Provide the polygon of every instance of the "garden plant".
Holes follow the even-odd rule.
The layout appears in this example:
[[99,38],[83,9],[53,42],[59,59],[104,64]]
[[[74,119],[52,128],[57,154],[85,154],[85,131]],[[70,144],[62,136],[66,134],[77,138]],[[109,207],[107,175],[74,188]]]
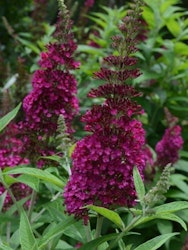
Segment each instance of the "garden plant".
[[39,0],[19,1],[8,4],[3,0],[0,4],[1,14],[0,37],[0,249],[5,250],[90,250],[147,250],[188,250],[188,106],[188,23],[187,12],[179,0],[155,0],[103,1]]

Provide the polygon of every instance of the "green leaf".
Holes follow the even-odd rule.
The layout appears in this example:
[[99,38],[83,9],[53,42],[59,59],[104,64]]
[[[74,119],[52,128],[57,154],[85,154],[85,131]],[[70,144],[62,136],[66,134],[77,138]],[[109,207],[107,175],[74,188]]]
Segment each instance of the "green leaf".
[[63,221],[67,218],[65,215],[64,211],[64,207],[62,205],[62,200],[61,198],[57,198],[56,200],[48,202],[43,205],[45,209],[49,211],[50,216],[54,222],[58,222]]
[[24,197],[23,199],[17,200],[17,207],[16,204],[14,204],[9,208],[8,209],[6,212],[6,213],[8,216],[13,215],[17,210],[19,205],[19,207],[21,207],[29,200],[30,196],[26,196],[28,197]]
[[[64,213],[64,209],[62,205],[62,201],[61,196],[60,198],[55,200],[56,201],[47,202],[49,203],[44,204],[44,208],[49,212],[50,216],[54,222],[62,222],[66,220],[68,215]],[[77,221],[64,230],[64,234],[72,238],[78,240],[76,241],[84,242],[86,241],[85,228],[85,226],[83,226],[83,222],[80,220],[81,221]]]
[[3,206],[7,193],[7,191],[5,191],[0,197],[0,211],[2,211]]
[[4,184],[5,182],[7,186],[11,186],[13,184],[17,182],[16,178],[15,178],[11,176],[7,176],[9,175],[5,176],[4,177]]
[[58,162],[61,162],[62,159],[63,158],[57,155],[52,155],[50,156],[43,156],[39,158],[42,159],[46,159]]
[[69,148],[68,152],[68,156],[71,157],[75,149],[76,145],[76,143],[74,144]]
[[23,174],[19,176],[16,178],[17,181],[23,183],[27,185],[33,189],[37,192],[39,192],[39,179],[35,177],[27,175],[28,174]]
[[18,37],[17,38],[19,41],[21,43],[27,47],[27,48],[32,49],[30,50],[38,55],[40,54],[40,51],[38,47],[36,46],[35,45],[35,44],[25,39]]
[[178,55],[187,56],[188,54],[188,45],[184,44],[186,43],[180,42],[176,42],[175,45],[175,51]]
[[[124,242],[122,238],[118,241],[118,245],[120,250],[124,250],[128,248],[126,247]],[[119,233],[118,229],[116,229],[116,233]]]
[[83,52],[93,55],[103,56],[103,52],[104,53],[102,49],[98,48],[96,48],[86,45],[79,45],[78,47],[78,51],[81,52]]
[[144,184],[141,177],[137,167],[134,167],[133,172],[134,183],[138,198],[139,199],[141,204],[142,204],[144,196],[145,196],[145,189]]
[[22,103],[18,104],[16,108],[15,108],[3,117],[0,119],[0,133],[10,122],[10,121],[14,119],[18,112],[21,106],[21,104]]
[[155,23],[154,16],[154,15],[149,7],[145,6],[144,6],[142,15],[144,19],[150,27],[150,29],[153,29],[155,24],[153,23]]
[[61,240],[59,240],[57,245],[56,248],[52,248],[54,249],[61,250],[59,249],[68,250],[75,250],[75,247],[73,247],[65,241]]
[[157,227],[160,233],[160,234],[164,235],[162,234],[172,233],[173,229],[173,225],[171,221],[163,220],[158,220],[157,223]]
[[173,213],[181,210],[186,209],[188,208],[188,202],[186,201],[175,201],[173,202],[168,203],[155,207],[156,214],[157,213]]
[[166,25],[168,29],[172,34],[174,37],[178,37],[179,33],[180,35],[181,29],[181,28],[179,24],[176,20],[172,19],[168,19],[168,22],[167,20]]
[[171,6],[172,5],[174,5],[178,3],[178,0],[170,0],[166,1],[162,1],[160,8],[161,12],[162,13],[163,13],[168,10]]
[[[164,23],[163,25],[163,21],[160,11],[160,4],[162,4],[158,1],[155,1],[145,0],[146,4],[150,7],[150,9],[148,8],[150,11],[147,10],[147,11],[149,15],[149,25],[155,30],[153,31],[158,30],[159,30],[163,27]],[[144,7],[144,14],[143,12],[144,18],[146,21],[147,23],[147,18],[145,10],[148,9]],[[151,13],[153,17],[152,18],[151,20]]]
[[117,234],[113,233],[115,234],[110,234],[100,237],[89,242],[85,244],[81,247],[80,246],[79,250],[86,250],[90,249],[90,250],[94,249],[103,243],[109,241],[107,240],[112,240],[116,238],[116,236],[117,238],[119,234]]
[[9,244],[15,248],[13,249],[18,249],[20,244],[19,229],[19,228],[11,234],[11,237],[9,241]]
[[17,72],[16,74],[12,75],[5,84],[2,90],[5,91],[9,89],[10,89],[10,87],[14,85],[16,82],[19,75]]
[[146,223],[146,222],[157,219],[162,219],[175,221],[181,225],[184,229],[185,230],[187,230],[186,224],[185,223],[181,218],[174,214],[172,213],[183,210],[188,208],[188,202],[184,201],[176,201],[178,202],[173,202],[165,204],[162,205],[154,208],[154,211],[155,213],[151,215],[142,217],[135,223],[135,226]]
[[21,249],[24,250],[29,250],[27,249],[34,250],[38,250],[37,242],[33,234],[30,223],[29,222],[28,218],[25,212],[23,210],[22,212],[20,222],[20,226],[19,231],[20,239]]
[[150,240],[149,240],[146,242],[135,248],[134,250],[155,250],[160,248],[158,247],[160,247],[168,240],[172,237],[180,233],[168,233],[170,234],[166,234],[158,236]]
[[170,213],[163,213],[159,214],[156,214],[148,216],[143,217],[138,220],[135,224],[135,226],[137,226],[145,223],[152,220],[159,219],[167,220],[170,221],[168,220],[174,221],[178,223],[182,226],[185,231],[187,231],[187,227],[185,223],[181,218],[174,214]]
[[[107,23],[103,21],[98,17],[90,16],[89,18],[93,21],[104,29],[106,28],[107,24]],[[98,14],[100,13],[95,13]]]
[[43,249],[43,247],[47,245],[50,241],[56,237],[57,237],[63,234],[65,230],[66,229],[71,225],[76,222],[74,218],[73,217],[69,217],[69,218],[60,223],[56,225],[55,226],[55,227],[42,236],[40,240],[39,241],[38,246],[39,244],[39,249]]
[[175,111],[188,112],[188,107],[178,106],[180,105],[173,106],[175,105],[169,105],[169,108],[175,110]]
[[0,240],[0,249],[3,250],[12,250],[14,249],[10,247],[5,244],[6,243],[1,242],[1,238]]
[[184,96],[177,96],[169,98],[169,101],[177,101],[188,102],[188,97]]
[[124,229],[124,224],[119,215],[119,214],[113,211],[106,208],[92,205],[87,205],[89,206],[85,206],[88,208],[94,210],[94,211],[108,219],[118,226],[118,227],[122,229],[123,227]]
[[[176,169],[180,171],[186,171],[184,172],[188,173],[188,161],[182,160],[180,160],[174,164],[175,169]],[[184,151],[179,153],[181,154],[180,155],[188,158],[188,152]]]
[[[85,232],[86,232],[85,226],[83,226],[83,222],[81,220],[73,224],[69,227],[65,229],[64,234],[80,242],[87,242],[86,236]],[[88,233],[89,235],[89,232]]]
[[63,188],[65,184],[59,178],[48,172],[47,173],[47,169],[45,170],[38,169],[27,167],[15,167],[12,169],[8,168],[4,169],[3,174],[3,175],[12,174],[24,174],[35,177],[44,181],[46,181],[57,186],[61,188]]
[[183,192],[187,194],[188,194],[188,186],[186,182],[187,178],[186,176],[179,174],[174,174],[170,176],[172,177],[171,178],[172,184],[179,188]]
[[44,156],[39,158],[51,160],[55,161],[59,163],[61,167],[63,167],[65,171],[69,174],[71,172],[69,164],[65,162],[67,161],[65,159],[67,156],[65,153],[64,151],[64,156],[62,157],[56,155],[48,156]]
[[188,200],[188,198],[187,194],[186,194],[179,190],[175,189],[175,190],[171,188],[168,192],[166,196],[169,198],[177,200],[184,200],[184,201]]

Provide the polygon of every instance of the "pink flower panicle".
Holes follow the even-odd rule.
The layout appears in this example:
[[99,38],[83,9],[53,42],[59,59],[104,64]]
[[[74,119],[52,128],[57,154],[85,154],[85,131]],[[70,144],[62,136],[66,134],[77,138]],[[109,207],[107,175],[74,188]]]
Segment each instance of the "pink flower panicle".
[[146,37],[146,33],[145,28],[146,24],[145,23],[141,17],[140,7],[144,5],[143,1],[141,0],[136,0],[134,5],[134,2],[131,7],[132,9],[128,10],[127,15],[122,21],[122,22],[119,26],[119,28],[122,33],[121,35],[117,35],[112,38],[113,41],[112,46],[120,52],[121,52],[121,55],[125,56],[130,55],[138,50],[136,46],[138,42],[144,40]]
[[156,166],[163,168],[169,163],[173,164],[179,159],[179,155],[178,154],[183,145],[183,140],[181,134],[181,128],[179,125],[175,125],[166,129],[164,134],[162,140],[158,142],[155,148],[157,155]]
[[141,173],[145,165],[145,157],[141,148],[145,144],[144,131],[140,122],[135,119],[133,119],[123,123],[122,126],[114,131],[112,130],[105,134],[93,134],[86,137],[77,143],[76,148],[72,156],[73,164],[72,175],[65,189],[65,193],[64,193],[67,210],[70,214],[74,213],[76,217],[87,217],[87,211],[82,209],[81,209],[84,205],[93,204],[106,207],[123,206],[130,206],[134,204],[136,196],[132,176],[133,167],[137,165]]
[[156,145],[155,149],[157,154],[157,158],[155,164],[157,167],[164,168],[168,163],[174,164],[179,158],[179,152],[183,145],[183,139],[181,135],[181,128],[178,124],[177,126],[178,120],[178,118],[171,114],[169,110],[165,107],[164,109],[166,120],[168,127],[165,131],[162,139]]
[[[23,143],[19,138],[15,138],[18,133],[18,129],[16,124],[11,123],[4,131],[0,136],[0,142],[1,140],[0,149],[0,167],[2,170],[7,167],[14,167],[18,165],[27,164],[29,163],[29,160],[21,157],[21,153],[23,145]],[[12,184],[10,188],[11,188],[14,195],[17,200],[24,198],[30,194],[31,194],[31,190],[27,185],[20,183],[14,183],[16,184]],[[5,210],[9,208],[13,203],[13,202],[9,194],[7,192],[7,194],[4,201],[3,208]],[[5,187],[1,184],[0,185],[0,195],[1,195],[6,191]],[[29,206],[29,203],[25,204]]]
[[[88,217],[88,210],[82,207],[93,204],[109,208],[113,208],[119,206],[131,206],[135,204],[136,192],[134,186],[132,174],[134,166],[137,166],[142,177],[146,163],[145,148],[144,150],[145,140],[145,132],[140,121],[135,118],[135,116],[143,113],[142,107],[133,99],[141,94],[128,84],[127,81],[138,76],[139,72],[135,67],[136,61],[131,55],[124,53],[124,49],[131,52],[125,46],[125,39],[130,39],[127,36],[123,37],[118,42],[119,56],[111,56],[104,58],[104,67],[94,74],[94,77],[105,81],[105,84],[89,92],[89,97],[101,97],[106,100],[100,105],[95,105],[83,116],[82,121],[85,122],[85,129],[91,133],[76,143],[76,147],[72,155],[73,165],[72,170],[72,174],[65,188],[64,194],[66,209],[69,214],[74,214],[76,218],[83,218],[85,223],[87,223]],[[132,22],[133,27],[138,24]]]
[[[44,150],[51,151],[51,148],[47,150],[49,137],[55,135],[57,128],[57,122],[59,115],[63,115],[67,126],[68,133],[72,133],[73,131],[71,124],[75,116],[78,112],[78,101],[76,96],[77,90],[77,84],[76,80],[70,71],[79,67],[79,63],[73,59],[73,54],[77,47],[73,39],[73,36],[71,30],[71,22],[67,11],[65,9],[65,15],[60,14],[59,17],[63,17],[63,22],[58,22],[56,33],[53,35],[60,40],[46,45],[47,51],[41,53],[39,63],[40,67],[34,74],[32,81],[32,90],[25,98],[23,102],[23,107],[25,114],[25,121],[20,123],[20,128],[25,135],[24,141],[25,143],[25,154],[29,152],[32,158],[35,154],[40,155],[36,152],[44,152]],[[60,33],[60,28],[62,29]]]
[[55,38],[60,42],[64,44],[69,44],[70,41],[73,40],[74,36],[73,35],[72,28],[73,22],[70,18],[70,14],[66,6],[63,2],[64,1],[58,0],[59,6],[59,12],[57,17],[56,28],[54,35]]

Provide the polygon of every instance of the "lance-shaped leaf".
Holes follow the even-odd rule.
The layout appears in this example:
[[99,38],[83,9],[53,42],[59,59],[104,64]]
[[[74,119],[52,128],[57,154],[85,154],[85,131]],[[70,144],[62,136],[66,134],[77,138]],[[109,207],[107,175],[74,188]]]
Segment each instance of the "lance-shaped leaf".
[[63,188],[65,184],[64,184],[62,180],[50,173],[46,170],[30,168],[31,167],[15,167],[11,169],[10,168],[8,169],[9,168],[4,169],[3,173],[4,175],[11,174],[24,174],[35,177],[42,180],[55,185],[61,188]]
[[85,207],[88,208],[94,211],[108,219],[118,226],[120,229],[124,228],[124,224],[119,215],[119,214],[113,211],[106,208],[92,205],[89,205]]
[[137,226],[141,224],[145,223],[152,220],[159,219],[167,220],[170,221],[168,220],[174,221],[178,223],[182,226],[185,231],[187,231],[187,227],[185,223],[181,218],[176,215],[172,213],[162,213],[160,214],[161,213],[157,214],[141,217],[135,224],[135,226]]
[[27,249],[34,250],[38,250],[37,242],[32,231],[31,226],[29,222],[28,218],[25,212],[23,210],[22,212],[20,222],[20,226],[19,231],[21,247],[22,250],[29,250]]
[[139,199],[141,204],[142,204],[144,195],[145,195],[145,189],[143,181],[137,168],[138,167],[134,167],[133,172],[134,183],[138,198]]
[[0,119],[0,133],[10,122],[10,121],[14,119],[18,112],[21,106],[21,102],[20,104],[18,104],[16,108],[15,108]]
[[155,207],[156,214],[157,213],[173,213],[184,209],[188,209],[188,202],[186,201],[177,201],[168,203]]
[[101,245],[101,244],[110,240],[112,240],[116,238],[116,236],[117,238],[119,234],[117,234],[113,233],[115,234],[110,234],[100,237],[89,242],[85,244],[81,247],[79,248],[80,250],[97,249],[95,248]]
[[179,233],[168,233],[170,234],[166,234],[158,236],[152,239],[147,241],[134,249],[135,250],[155,250],[160,248],[158,247],[160,247],[168,240],[172,237],[178,234]]
[[39,249],[44,249],[45,246],[52,240],[56,237],[61,236],[68,227],[73,224],[76,223],[75,219],[72,217],[70,217],[68,218],[56,225],[55,226],[55,227],[42,236],[42,237],[39,241]]

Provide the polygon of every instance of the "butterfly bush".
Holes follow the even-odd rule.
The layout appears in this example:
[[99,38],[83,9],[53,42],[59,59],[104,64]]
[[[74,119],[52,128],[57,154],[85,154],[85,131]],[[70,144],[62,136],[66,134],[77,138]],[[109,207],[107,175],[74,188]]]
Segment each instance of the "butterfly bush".
[[[56,42],[51,43],[46,46],[46,51],[41,53],[39,63],[40,68],[35,72],[32,81],[32,90],[25,98],[23,102],[23,108],[25,116],[23,121],[16,124],[9,125],[0,138],[1,139],[0,152],[0,168],[3,169],[6,167],[14,167],[19,165],[37,163],[38,167],[42,167],[44,164],[44,160],[37,158],[41,155],[45,156],[54,154],[54,147],[47,145],[57,130],[57,122],[59,115],[63,115],[66,123],[67,131],[70,135],[73,131],[71,124],[74,117],[78,112],[78,101],[76,97],[77,87],[77,83],[70,71],[78,68],[79,63],[74,61],[73,54],[77,47],[73,39],[73,35],[71,31],[72,24],[67,11],[63,9],[64,13],[60,13],[54,38],[56,38]],[[14,183],[11,187],[13,193],[16,199],[24,198],[31,193],[31,189],[23,183]],[[8,208],[13,203],[10,194],[7,192],[4,202],[4,209]],[[6,189],[1,183],[0,186],[0,195],[4,193]],[[28,201],[26,205],[30,205]]]
[[142,177],[143,177],[143,171],[146,165],[145,149],[145,132],[140,121],[136,117],[143,113],[143,109],[134,99],[140,96],[140,93],[127,83],[141,74],[135,66],[137,61],[132,55],[136,50],[137,39],[139,31],[140,8],[137,7],[132,13],[131,11],[129,16],[125,17],[119,28],[121,32],[120,35],[113,37],[113,46],[118,55],[111,55],[103,59],[103,67],[93,75],[98,80],[106,82],[97,88],[90,91],[88,96],[92,98],[100,98],[105,101],[99,105],[95,105],[81,118],[85,125],[85,130],[89,132],[86,137],[77,142],[76,147],[72,155],[73,166],[72,169],[72,174],[65,188],[64,194],[66,209],[69,214],[73,214],[77,218],[83,218],[86,224],[88,219],[88,211],[84,206],[91,204],[97,205],[109,208],[114,208],[117,206],[131,206],[135,204],[136,194],[132,175],[134,166],[137,166]]
[[74,41],[71,29],[72,24],[69,18],[67,10],[63,13],[61,13],[58,20],[56,32],[54,34],[55,42],[51,43],[46,46],[46,51],[41,53],[39,63],[40,68],[34,72],[32,83],[32,90],[25,98],[23,102],[23,108],[25,115],[25,120],[20,123],[20,128],[25,135],[23,136],[25,145],[24,151],[28,154],[28,151],[32,159],[40,155],[53,154],[53,147],[48,147],[49,140],[50,137],[54,136],[57,129],[57,121],[59,116],[63,114],[67,127],[67,129],[70,134],[74,131],[71,125],[74,117],[78,112],[78,101],[76,96],[77,90],[77,83],[75,78],[70,71],[79,67],[79,63],[74,61],[73,54],[77,47]]

